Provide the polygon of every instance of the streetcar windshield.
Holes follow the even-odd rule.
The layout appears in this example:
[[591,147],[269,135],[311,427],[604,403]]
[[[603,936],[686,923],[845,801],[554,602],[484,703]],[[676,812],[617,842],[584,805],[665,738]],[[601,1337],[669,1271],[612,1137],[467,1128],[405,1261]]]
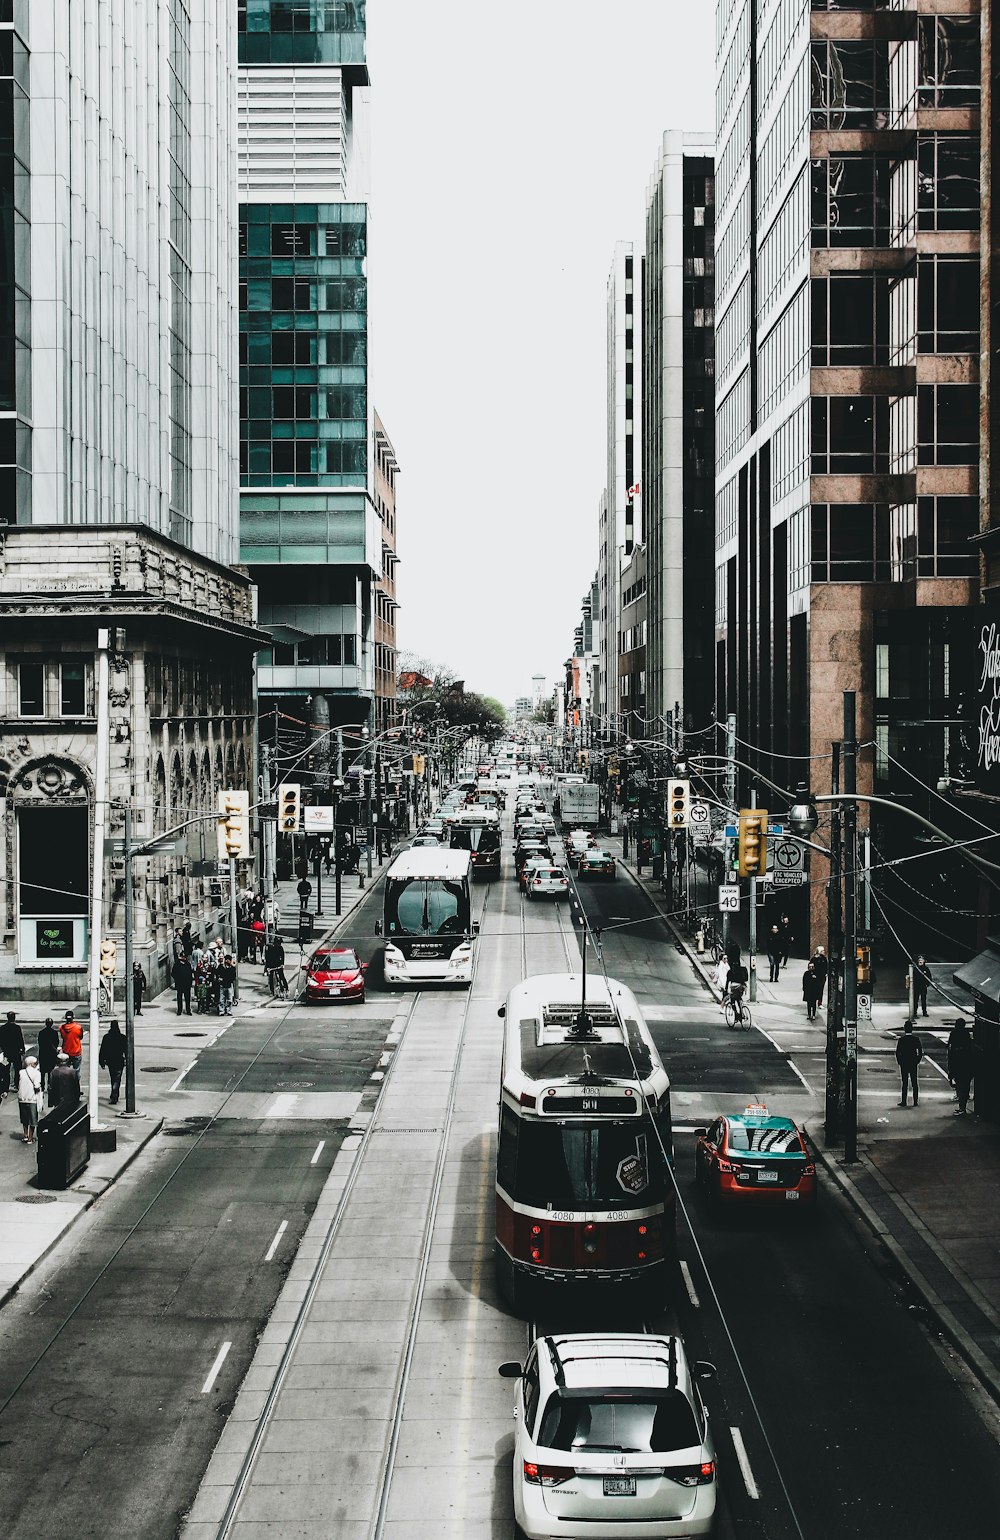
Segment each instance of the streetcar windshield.
[[477,825],[459,825],[451,827],[451,848],[483,852],[494,851],[500,849],[501,839],[500,832],[496,827]]
[[419,936],[465,932],[468,928],[467,899],[463,885],[439,880],[414,878],[394,882],[386,900],[387,934]]
[[533,1207],[561,1209],[643,1207],[664,1200],[665,1174],[659,1143],[649,1125],[609,1123],[598,1125],[574,1124],[557,1126],[521,1121],[518,1129],[515,1186],[516,1200]]

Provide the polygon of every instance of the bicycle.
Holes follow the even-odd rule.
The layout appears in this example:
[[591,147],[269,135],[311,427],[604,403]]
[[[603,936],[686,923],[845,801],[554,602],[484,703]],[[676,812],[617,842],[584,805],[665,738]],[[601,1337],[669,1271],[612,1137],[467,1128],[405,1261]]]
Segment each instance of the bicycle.
[[727,1027],[734,1029],[738,1027],[744,1031],[750,1031],[752,1024],[752,1020],[749,1006],[741,992],[738,996],[727,995],[724,1007],[725,1018]]
[[282,966],[267,969],[270,992],[272,999],[276,995],[283,1000],[288,998],[289,986]]
[[704,922],[703,930],[705,950],[711,955],[713,963],[718,963],[725,954],[725,949],[714,921],[709,919]]

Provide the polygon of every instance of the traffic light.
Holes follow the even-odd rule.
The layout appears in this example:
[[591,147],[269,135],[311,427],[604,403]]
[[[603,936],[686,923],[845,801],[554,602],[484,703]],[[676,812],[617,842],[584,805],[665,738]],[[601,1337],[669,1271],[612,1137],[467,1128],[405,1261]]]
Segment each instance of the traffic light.
[[224,790],[219,793],[218,854],[220,861],[249,855],[250,836],[249,825],[249,795],[248,791]]
[[107,977],[114,976],[116,972],[117,960],[117,948],[115,939],[106,938],[101,941],[99,970],[101,975]]
[[867,945],[858,945],[856,949],[857,975],[857,982],[859,990],[865,993],[870,993],[872,981],[871,947]]
[[416,777],[421,777],[425,775],[426,760],[424,755],[416,752],[412,757],[413,772]]
[[686,829],[689,825],[689,805],[690,783],[688,779],[671,779],[668,783],[667,806],[667,822],[670,829]]
[[279,828],[285,832],[297,832],[300,824],[300,803],[301,789],[299,784],[291,783],[283,783],[278,789],[278,814]]
[[765,809],[741,809],[739,817],[738,866],[739,875],[745,877],[760,877],[766,872],[768,815]]

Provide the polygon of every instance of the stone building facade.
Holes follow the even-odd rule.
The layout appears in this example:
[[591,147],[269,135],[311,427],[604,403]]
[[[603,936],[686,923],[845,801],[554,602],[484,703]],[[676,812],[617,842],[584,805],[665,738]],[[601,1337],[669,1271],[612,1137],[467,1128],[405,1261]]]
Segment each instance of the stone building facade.
[[40,526],[6,529],[0,538],[0,857],[0,902],[3,910],[0,986],[10,998],[82,1000],[86,995],[92,861],[105,859],[105,935],[119,939],[119,976],[124,972],[124,865],[119,856],[93,851],[97,727],[97,631],[110,629],[110,726],[108,838],[121,840],[126,803],[131,803],[135,842],[189,823],[181,849],[134,862],[134,947],[154,993],[168,982],[172,931],[187,922],[204,937],[224,930],[228,883],[215,874],[217,793],[226,787],[252,790],[255,782],[254,656],[262,638],[255,625],[253,588],[245,574],[209,560],[142,526]]

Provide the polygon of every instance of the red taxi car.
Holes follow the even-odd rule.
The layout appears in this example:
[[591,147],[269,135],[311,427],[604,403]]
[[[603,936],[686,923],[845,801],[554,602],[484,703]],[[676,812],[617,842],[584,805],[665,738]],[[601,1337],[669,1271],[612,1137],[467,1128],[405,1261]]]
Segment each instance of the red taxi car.
[[366,997],[365,984],[365,973],[367,965],[362,963],[355,949],[334,946],[320,947],[310,959],[307,971],[305,997],[307,1001],[316,1002],[334,1000],[364,1001]]
[[816,1202],[817,1192],[816,1165],[796,1124],[790,1118],[771,1116],[764,1104],[752,1103],[740,1114],[719,1115],[707,1128],[696,1129],[695,1181],[716,1203],[758,1205],[786,1205],[793,1202],[809,1208]]

